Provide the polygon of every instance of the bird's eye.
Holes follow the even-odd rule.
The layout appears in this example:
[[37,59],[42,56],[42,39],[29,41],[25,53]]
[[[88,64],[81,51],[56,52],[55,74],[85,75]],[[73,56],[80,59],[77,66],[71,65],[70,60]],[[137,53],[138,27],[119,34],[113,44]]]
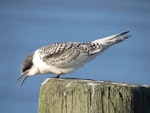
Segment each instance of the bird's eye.
[[28,63],[30,64],[24,64],[22,67],[22,72],[24,72],[28,70],[32,67],[32,63]]

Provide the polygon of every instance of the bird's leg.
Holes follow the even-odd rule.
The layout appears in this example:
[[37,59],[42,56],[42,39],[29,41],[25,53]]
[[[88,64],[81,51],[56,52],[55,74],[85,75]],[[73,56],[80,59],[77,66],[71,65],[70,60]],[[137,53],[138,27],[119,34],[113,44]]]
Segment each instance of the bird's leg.
[[61,74],[59,74],[54,77],[55,78],[59,78]]

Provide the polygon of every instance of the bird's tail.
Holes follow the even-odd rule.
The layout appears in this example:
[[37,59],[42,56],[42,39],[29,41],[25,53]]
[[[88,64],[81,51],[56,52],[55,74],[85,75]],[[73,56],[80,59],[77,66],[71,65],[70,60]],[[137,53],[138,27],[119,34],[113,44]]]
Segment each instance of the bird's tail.
[[95,40],[90,43],[96,43],[97,44],[98,43],[102,48],[102,50],[104,50],[109,47],[115,44],[123,41],[131,36],[131,35],[126,34],[130,31],[125,31],[127,32],[124,32],[117,34],[107,37],[100,39]]

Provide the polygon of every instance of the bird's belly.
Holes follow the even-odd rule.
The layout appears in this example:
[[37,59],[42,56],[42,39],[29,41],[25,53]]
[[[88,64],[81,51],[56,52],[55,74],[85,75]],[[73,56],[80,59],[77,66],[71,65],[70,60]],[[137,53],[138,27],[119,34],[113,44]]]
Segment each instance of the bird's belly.
[[48,65],[43,68],[40,68],[41,75],[42,74],[50,73],[59,74],[66,74],[70,73],[76,69],[74,68],[59,68],[52,65]]

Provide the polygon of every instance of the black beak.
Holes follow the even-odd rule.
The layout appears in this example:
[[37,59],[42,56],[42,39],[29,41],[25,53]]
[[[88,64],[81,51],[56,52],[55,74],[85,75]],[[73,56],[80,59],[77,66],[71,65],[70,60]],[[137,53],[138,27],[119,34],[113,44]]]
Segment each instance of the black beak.
[[27,72],[25,72],[21,74],[16,81],[17,82],[24,76],[25,76],[22,81],[21,84],[22,86],[25,81],[29,76],[26,76]]

